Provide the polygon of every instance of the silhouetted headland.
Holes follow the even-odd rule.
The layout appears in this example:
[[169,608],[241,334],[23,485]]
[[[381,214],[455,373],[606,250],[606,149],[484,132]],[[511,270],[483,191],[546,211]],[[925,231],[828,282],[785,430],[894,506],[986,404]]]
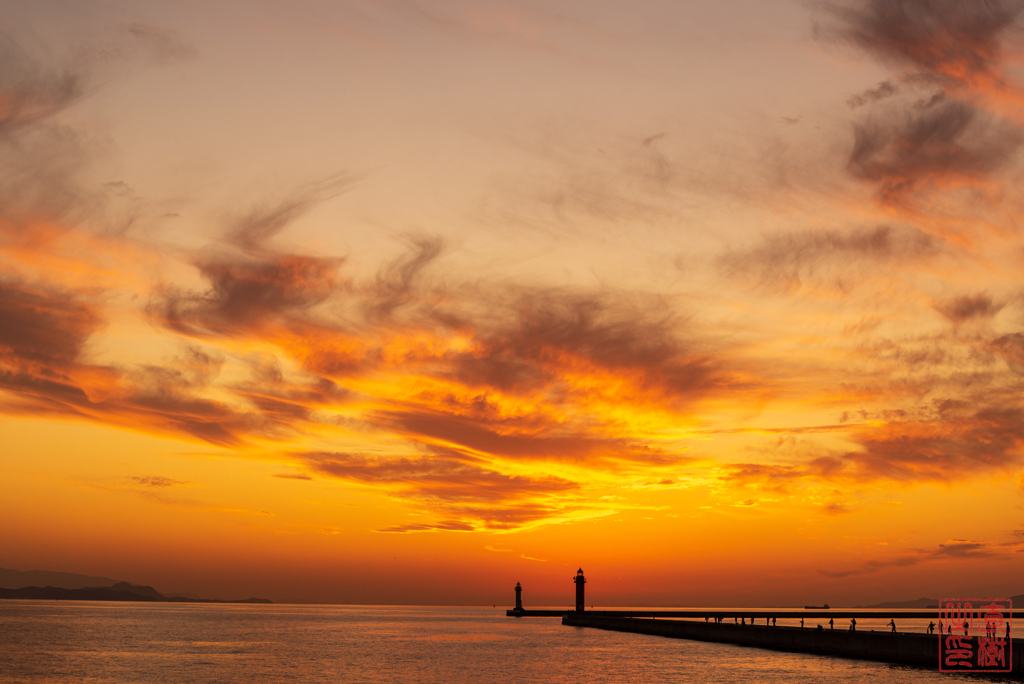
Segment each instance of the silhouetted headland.
[[[932,598],[923,597],[915,600],[897,601],[882,602],[875,604],[863,606],[856,606],[856,608],[879,609],[908,608],[938,609],[940,600]],[[1024,594],[1011,596],[1008,599],[1015,605],[1024,606]]]
[[21,587],[45,587],[49,586],[70,589],[77,589],[91,587],[110,587],[120,582],[116,579],[72,573],[43,570],[37,570],[21,571],[8,568],[0,568],[0,588],[14,589]]
[[253,603],[266,604],[273,603],[269,599],[255,598],[236,600],[222,600],[190,598],[179,596],[165,596],[150,586],[133,585],[123,581],[108,587],[88,587],[73,589],[52,586],[40,587],[33,586],[16,589],[0,589],[0,599],[59,600],[157,602],[194,603]]

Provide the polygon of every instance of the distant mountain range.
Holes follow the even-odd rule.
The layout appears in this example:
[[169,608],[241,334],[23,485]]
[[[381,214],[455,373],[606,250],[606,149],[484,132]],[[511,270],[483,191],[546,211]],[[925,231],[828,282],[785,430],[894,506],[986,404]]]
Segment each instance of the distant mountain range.
[[162,594],[150,586],[136,585],[107,578],[38,570],[22,571],[0,568],[0,599],[69,600],[168,602],[209,603],[272,603],[269,599],[253,598],[238,600],[217,600],[200,598],[190,594]]
[[[908,601],[886,602],[871,605],[861,606],[855,606],[855,608],[876,609],[891,609],[938,608],[941,599],[925,598]],[[994,598],[1008,598],[1016,606],[1024,607],[1024,594],[1008,597],[991,597]]]

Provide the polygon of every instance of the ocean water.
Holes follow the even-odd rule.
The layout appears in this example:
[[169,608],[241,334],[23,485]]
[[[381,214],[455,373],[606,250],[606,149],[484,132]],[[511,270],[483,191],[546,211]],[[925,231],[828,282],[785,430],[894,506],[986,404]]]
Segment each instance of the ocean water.
[[821,684],[870,681],[874,684],[963,681],[961,677],[894,665],[563,626],[558,618],[508,618],[502,608],[110,603],[0,600],[0,682],[62,683],[67,682],[167,683],[334,682],[589,682],[803,682]]

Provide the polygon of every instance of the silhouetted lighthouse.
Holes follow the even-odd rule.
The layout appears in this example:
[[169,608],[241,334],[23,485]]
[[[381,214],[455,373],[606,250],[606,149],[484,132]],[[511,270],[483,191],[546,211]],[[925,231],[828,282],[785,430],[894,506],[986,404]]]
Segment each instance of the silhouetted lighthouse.
[[519,611],[523,611],[522,600],[522,589],[521,585],[518,581],[515,587],[516,600],[515,603],[515,610]]
[[584,587],[586,581],[581,567],[577,572],[573,581],[576,586],[576,612],[583,612],[585,608]]

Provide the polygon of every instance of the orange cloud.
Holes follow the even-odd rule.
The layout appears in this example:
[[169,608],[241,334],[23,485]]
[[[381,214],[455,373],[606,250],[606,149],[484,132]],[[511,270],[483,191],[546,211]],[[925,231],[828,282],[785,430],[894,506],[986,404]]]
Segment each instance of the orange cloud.
[[[0,283],[0,386],[4,412],[83,419],[230,447],[240,453],[280,453],[302,472],[274,474],[279,479],[326,477],[375,489],[424,515],[424,520],[383,531],[511,530],[602,510],[585,500],[593,481],[643,474],[646,481],[674,484],[666,471],[683,463],[716,486],[784,491],[804,483],[947,481],[1019,465],[1023,407],[1012,387],[1024,359],[1018,332],[955,341],[946,331],[911,339],[863,325],[864,343],[829,343],[823,320],[865,304],[845,298],[851,284],[881,271],[918,270],[936,274],[961,245],[925,223],[837,227],[816,217],[811,227],[772,233],[708,259],[718,267],[691,295],[467,279],[442,271],[446,241],[422,236],[370,277],[355,277],[348,260],[278,247],[277,238],[318,203],[348,190],[355,177],[341,173],[230,220],[208,248],[175,253],[86,228],[104,202],[78,184],[78,174],[87,161],[73,135],[57,136],[51,118],[81,97],[83,76],[33,63],[7,43],[0,52],[20,79],[0,80],[0,142],[15,160],[0,181],[0,256],[18,269]],[[868,2],[841,13],[846,39],[929,72],[931,78],[886,82],[852,97],[849,104],[868,113],[856,126],[847,171],[872,185],[884,205],[908,216],[913,199],[947,188],[994,187],[1020,145],[1020,131],[966,95],[999,71],[1006,16],[973,15],[959,5]],[[624,221],[662,211],[678,170],[660,149],[661,134],[636,142],[638,194],[612,176],[579,181],[574,211]],[[955,325],[992,319],[1014,300],[976,286],[960,297],[918,291],[880,294]],[[719,465],[735,452],[712,441],[783,432],[815,439],[801,456]],[[835,310],[802,312],[795,298],[764,301],[764,291],[786,298],[807,285],[835,288]],[[113,351],[97,349],[111,326],[123,317],[153,325]],[[203,283],[187,287],[147,266],[180,258]],[[1003,401],[971,402],[979,393],[970,386],[999,365]],[[185,56],[158,32],[137,27],[131,32],[161,54]],[[880,302],[866,304],[867,314],[896,328],[901,315]],[[906,96],[937,85],[957,91],[907,105]],[[761,420],[769,396],[785,395],[786,409]],[[179,483],[141,476],[132,480],[148,492]],[[870,421],[860,426],[821,413],[822,405]],[[849,508],[836,501],[820,504],[824,514],[839,515]],[[864,364],[865,372],[843,368],[850,357]],[[125,304],[138,294],[148,305]]]
[[850,469],[850,475],[859,479],[884,478],[898,480],[955,480],[970,472],[1011,469],[1020,463],[1022,440],[1024,433],[1024,410],[1018,407],[992,407],[973,410],[963,406],[951,406],[939,412],[938,420],[931,422],[892,423],[877,431],[862,431],[855,437],[865,451],[846,453],[841,460]]
[[[418,507],[445,518],[443,522],[413,524],[387,528],[380,531],[405,532],[444,529],[471,530],[480,528],[495,529],[509,529],[564,514],[567,504],[562,497],[581,488],[578,483],[550,476],[507,475],[466,461],[460,455],[449,452],[446,456],[439,453],[419,458],[361,456],[335,453],[306,453],[298,457],[314,472],[331,477],[382,488]],[[579,502],[572,501],[571,508],[579,508]]]
[[117,368],[93,365],[83,361],[85,343],[104,321],[96,311],[69,292],[31,289],[23,284],[3,283],[0,288],[0,388],[9,393],[4,405],[8,412],[85,417],[117,424],[139,424],[161,432],[179,432],[218,444],[237,444],[247,429],[247,420],[224,405],[195,396],[186,375],[170,368],[140,369],[133,378]]
[[878,426],[864,425],[850,427],[849,436],[861,448],[844,452],[825,452],[798,462],[782,463],[731,463],[723,465],[724,472],[718,478],[731,484],[752,485],[769,490],[786,491],[791,485],[810,482],[868,482],[893,481],[900,482],[957,481],[980,473],[1009,472],[1024,462],[1024,409],[1017,407],[972,409],[958,402],[948,402],[937,409],[931,420],[895,421]]

